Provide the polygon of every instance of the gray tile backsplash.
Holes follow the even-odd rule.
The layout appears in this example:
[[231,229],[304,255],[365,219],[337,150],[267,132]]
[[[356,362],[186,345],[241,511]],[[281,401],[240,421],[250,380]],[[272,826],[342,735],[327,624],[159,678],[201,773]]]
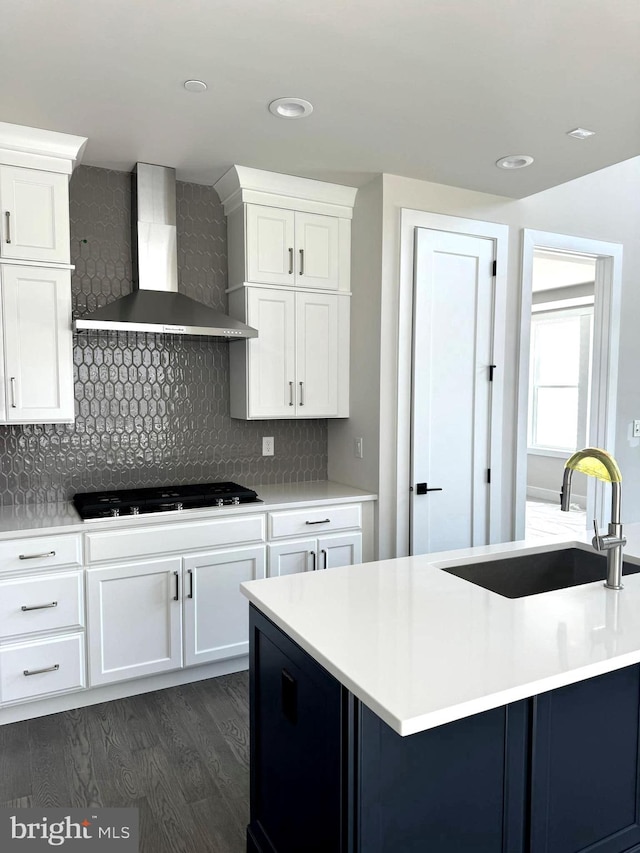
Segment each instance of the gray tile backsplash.
[[[76,416],[74,425],[0,426],[0,505],[67,500],[77,491],[231,479],[248,486],[325,479],[327,470],[327,426],[325,420],[244,422],[230,418],[228,396],[229,374],[228,343],[221,341],[129,333],[110,335],[86,333],[74,337]],[[73,174],[70,187],[72,277],[74,316],[79,316],[131,291],[130,179],[127,173],[82,166]],[[226,310],[226,223],[221,204],[213,188],[177,182],[179,279],[181,292],[212,307]],[[275,437],[275,456],[261,457],[261,436]]]

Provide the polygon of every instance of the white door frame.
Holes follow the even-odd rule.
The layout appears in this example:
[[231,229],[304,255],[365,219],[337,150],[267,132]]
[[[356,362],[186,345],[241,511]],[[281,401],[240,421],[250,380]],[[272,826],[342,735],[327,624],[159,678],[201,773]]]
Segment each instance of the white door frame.
[[507,269],[509,229],[506,225],[402,208],[401,215],[399,289],[398,367],[397,404],[398,419],[397,430],[396,487],[396,557],[409,554],[411,462],[412,348],[412,331],[414,280],[415,228],[446,231],[494,240],[497,271],[495,282],[494,321],[494,361],[497,366],[492,394],[491,439],[490,455],[492,471],[492,482],[490,496],[490,542],[500,542],[502,519],[502,432],[503,412]]
[[[601,447],[615,454],[615,432],[622,264],[623,248],[621,244],[523,228],[522,235],[522,274],[519,363],[518,369],[514,539],[523,539],[525,534],[526,484],[527,474],[527,442],[533,264],[534,249],[541,248],[593,256],[596,261],[594,300],[594,328],[591,403],[589,419],[589,439],[591,446]],[[602,524],[604,489],[594,490],[593,479],[589,478],[588,514],[593,511]]]

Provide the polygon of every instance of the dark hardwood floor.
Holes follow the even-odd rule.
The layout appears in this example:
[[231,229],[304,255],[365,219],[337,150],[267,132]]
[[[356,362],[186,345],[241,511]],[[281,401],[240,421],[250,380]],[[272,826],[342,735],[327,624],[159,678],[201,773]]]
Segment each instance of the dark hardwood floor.
[[74,710],[0,727],[0,806],[83,807],[137,806],[140,818],[140,853],[246,853],[245,832],[248,819],[249,783],[249,737],[248,676],[245,672]]

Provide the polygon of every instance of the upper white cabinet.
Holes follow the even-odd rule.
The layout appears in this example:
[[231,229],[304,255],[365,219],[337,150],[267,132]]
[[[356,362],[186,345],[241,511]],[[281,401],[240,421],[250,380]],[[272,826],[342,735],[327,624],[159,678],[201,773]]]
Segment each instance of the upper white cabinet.
[[257,328],[259,338],[230,344],[232,417],[245,419],[349,417],[350,228],[356,189],[333,184],[235,166],[215,186],[228,216],[229,314]]
[[294,291],[282,288],[247,286],[229,294],[230,314],[260,330],[258,337],[246,342],[230,342],[231,383],[230,392],[230,412],[232,417],[247,419],[345,417],[348,413],[349,375],[349,335],[350,297],[346,294],[332,294],[313,291]]
[[80,158],[87,142],[86,138],[0,122],[0,267],[2,348],[0,354],[0,423],[44,423],[71,422],[74,418],[69,216],[69,176]]
[[[340,283],[340,220],[336,217],[300,212],[258,205],[249,204],[245,206],[246,224],[246,282],[338,290]],[[242,235],[232,234],[237,239]]]
[[2,294],[2,325],[4,340],[4,378],[6,423],[40,423],[71,422],[74,418],[73,372],[72,355],[70,271],[61,269],[7,265],[0,270]]
[[3,231],[0,247],[0,257],[14,259],[68,264],[70,259],[68,175],[28,168],[0,165],[0,203]]

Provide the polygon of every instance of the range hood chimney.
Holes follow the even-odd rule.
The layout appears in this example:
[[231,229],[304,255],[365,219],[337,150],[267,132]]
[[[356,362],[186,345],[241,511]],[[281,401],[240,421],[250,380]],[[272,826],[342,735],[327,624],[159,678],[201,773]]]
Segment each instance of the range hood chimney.
[[133,292],[75,321],[74,330],[125,331],[218,337],[236,339],[257,337],[258,331],[178,292],[177,262],[175,169],[138,162],[132,174],[132,214],[134,281]]

